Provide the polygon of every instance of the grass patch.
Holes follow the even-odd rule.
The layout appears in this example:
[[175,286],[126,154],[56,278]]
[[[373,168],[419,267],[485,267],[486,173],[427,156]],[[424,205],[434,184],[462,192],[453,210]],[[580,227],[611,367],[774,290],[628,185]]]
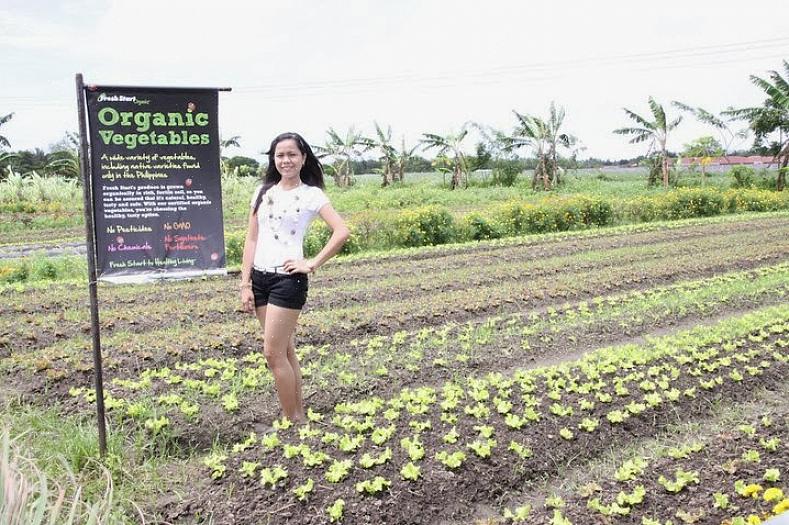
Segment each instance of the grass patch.
[[[140,508],[152,508],[158,496],[169,492],[168,485],[185,483],[191,460],[187,451],[178,450],[172,442],[155,442],[143,431],[112,427],[108,428],[107,457],[99,461],[98,435],[95,418],[84,414],[64,414],[58,406],[45,407],[9,402],[0,411],[0,434],[7,434],[13,442],[17,456],[29,465],[28,474],[33,471],[35,478],[49,480],[48,486],[65,487],[66,501],[78,500],[83,509],[103,507],[101,523],[135,524],[151,520],[151,516],[144,516]],[[108,480],[112,482],[108,502]],[[177,459],[186,453],[187,459]]]
[[34,282],[61,281],[72,279],[87,279],[87,262],[85,256],[65,256],[49,257],[45,255],[39,254],[34,256],[12,259],[7,259],[0,261],[0,285],[7,284]]

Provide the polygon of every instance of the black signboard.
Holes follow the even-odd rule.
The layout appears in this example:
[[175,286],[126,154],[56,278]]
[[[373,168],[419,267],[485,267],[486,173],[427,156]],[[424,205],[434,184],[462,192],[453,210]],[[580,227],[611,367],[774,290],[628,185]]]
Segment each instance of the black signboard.
[[96,270],[100,280],[124,282],[140,282],[162,277],[184,277],[225,272],[225,264],[218,126],[218,95],[216,90],[151,88],[99,87],[87,87],[87,100],[96,244]]

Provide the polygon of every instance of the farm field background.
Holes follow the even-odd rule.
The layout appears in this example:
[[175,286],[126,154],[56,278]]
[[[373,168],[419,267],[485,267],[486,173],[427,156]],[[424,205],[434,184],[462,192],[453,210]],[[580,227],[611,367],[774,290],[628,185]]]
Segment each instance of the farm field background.
[[[353,187],[340,189],[329,182],[327,190],[335,207],[346,219],[352,231],[351,241],[344,246],[344,254],[389,250],[393,248],[492,239],[534,233],[545,233],[660,220],[722,215],[752,211],[775,211],[789,209],[789,199],[785,193],[755,188],[737,188],[735,179],[725,172],[708,174],[703,184],[698,175],[684,174],[672,191],[644,187],[643,170],[621,169],[616,171],[580,170],[568,174],[560,187],[552,192],[532,191],[526,172],[511,188],[491,184],[489,172],[474,172],[468,187],[449,192],[438,174],[409,174],[405,182],[383,189],[375,175],[360,175]],[[15,177],[0,184],[0,284],[36,280],[84,279],[86,271],[81,187],[74,181],[56,177]],[[239,266],[245,231],[249,198],[258,182],[256,178],[229,175],[223,178],[223,207],[228,266]],[[316,252],[328,236],[327,229],[316,221],[306,238],[305,247],[307,254]],[[775,173],[764,172],[765,181]]]
[[[326,265],[310,282],[310,298],[297,331],[310,423],[295,429],[280,420],[257,321],[239,310],[235,277],[133,286],[99,287],[111,455],[102,467],[97,462],[89,318],[85,285],[74,279],[24,282],[0,286],[0,408],[18,457],[29,457],[52,480],[73,490],[79,484],[85,502],[106,502],[107,521],[133,523],[538,523],[752,523],[789,509],[789,411],[787,407],[789,360],[789,211],[772,211],[642,223],[349,255]],[[343,214],[438,204],[460,214],[483,208],[488,201],[541,198],[518,188],[475,187],[448,193],[429,180],[383,191],[363,183],[354,189],[329,194]],[[61,189],[50,201],[56,210],[4,211],[3,249],[78,241],[81,234],[79,201]],[[570,180],[566,192],[589,196],[646,197],[642,179],[616,174]],[[225,198],[229,231],[240,228],[254,181],[237,181]],[[711,177],[711,186],[728,187],[724,175]]]
[[[81,187],[73,180],[45,177],[38,178],[20,177],[4,181],[0,186],[0,235],[0,246],[7,247],[30,245],[44,246],[72,242],[84,243],[84,234]],[[329,181],[326,190],[336,209],[345,215],[357,213],[367,210],[393,210],[430,205],[444,205],[456,212],[481,208],[493,202],[502,202],[513,199],[537,200],[546,194],[531,189],[527,171],[513,187],[489,185],[489,174],[478,173],[471,176],[471,187],[460,191],[447,191],[440,175],[433,173],[415,173],[406,175],[406,183],[388,188],[380,188],[380,175],[356,175],[357,184],[350,188],[338,188]],[[629,197],[660,194],[664,191],[658,188],[645,188],[643,170],[626,170],[606,171],[596,170],[581,170],[568,176],[566,183],[556,192],[569,195],[578,194]],[[249,198],[258,182],[256,177],[223,177],[223,209],[226,233],[234,232],[245,228]],[[725,173],[709,174],[707,184],[712,188],[728,188],[734,180]],[[686,182],[691,186],[697,186],[700,180],[688,178]],[[31,232],[35,232],[35,239],[30,238]]]

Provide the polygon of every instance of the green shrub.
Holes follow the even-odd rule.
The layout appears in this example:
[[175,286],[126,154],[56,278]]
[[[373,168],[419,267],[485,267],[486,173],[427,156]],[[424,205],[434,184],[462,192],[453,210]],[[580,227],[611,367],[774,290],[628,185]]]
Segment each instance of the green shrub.
[[726,211],[732,213],[754,211],[775,211],[789,209],[789,192],[778,192],[755,189],[727,190],[723,195]]
[[492,215],[497,218],[503,229],[507,235],[517,235],[527,233],[528,229],[528,210],[525,204],[513,201],[511,201],[498,206],[492,210]]
[[663,218],[670,219],[679,219],[706,216],[711,216],[720,214],[725,208],[724,198],[720,193],[714,190],[694,189],[681,189],[665,195],[661,204],[664,210],[664,214]]
[[472,212],[464,217],[460,226],[460,237],[466,240],[484,240],[502,238],[506,233],[506,228],[496,217],[486,217],[477,212]]
[[697,217],[713,216],[726,213],[757,211],[775,211],[789,209],[789,195],[784,196],[784,192],[778,192],[754,189],[731,189],[724,192],[713,188],[702,188],[678,190],[662,194],[628,200],[621,203],[624,222],[648,222],[658,220],[670,220]]
[[8,284],[9,283],[20,283],[28,280],[30,272],[30,266],[27,262],[23,262],[20,264],[6,264],[0,267],[0,283]]
[[732,185],[733,188],[752,188],[754,181],[755,171],[752,167],[746,166],[738,165],[733,167],[729,170],[728,174],[734,178]]
[[771,173],[766,169],[760,169],[757,173],[753,183],[753,187],[760,189],[767,190],[775,190],[777,187],[777,173]]
[[582,205],[578,199],[570,198],[553,202],[552,205],[555,215],[556,231],[565,231],[577,228],[584,225],[582,207]]
[[516,160],[511,160],[501,159],[493,162],[492,177],[492,183],[495,185],[510,187],[514,185],[523,168],[520,161]]
[[455,225],[452,215],[444,207],[430,206],[400,212],[395,220],[395,230],[394,235],[396,245],[407,247],[444,244],[452,241],[455,235]]
[[32,267],[30,273],[31,274],[30,278],[36,280],[57,280],[59,272],[57,266],[53,263],[52,259],[42,257],[33,261]]
[[87,262],[85,256],[68,256],[50,257],[45,255],[38,254],[22,258],[7,259],[0,264],[0,284],[20,283],[38,281],[52,281],[70,279],[83,278],[87,276]]
[[614,219],[614,208],[611,202],[598,198],[583,198],[583,206],[582,210],[583,216],[583,223],[587,225],[605,226],[613,223]]
[[395,236],[394,231],[393,216],[400,212],[388,212],[369,210],[354,214],[352,221],[347,221],[347,225],[351,231],[351,236],[346,244],[350,243],[353,245],[349,249],[351,253],[366,249],[388,249],[393,245]]
[[612,224],[614,219],[614,207],[612,203],[601,198],[591,197],[566,197],[560,198],[550,197],[534,204],[511,201],[492,209],[490,215],[498,220],[505,235],[516,235],[530,233],[543,233],[569,230],[594,225],[602,226]]
[[527,225],[526,231],[529,233],[546,233],[558,231],[558,226],[557,222],[559,218],[557,211],[553,206],[545,204],[540,204],[527,207],[526,221]]
[[[319,253],[327,243],[332,233],[328,226],[322,222],[314,222],[305,236],[304,243],[304,253],[305,257],[313,257]],[[359,251],[361,247],[359,236],[354,225],[349,224],[350,236],[341,249],[339,254],[350,254]]]
[[246,232],[239,232],[225,233],[225,245],[226,265],[239,265],[242,263],[244,244],[245,242]]
[[622,202],[622,213],[624,222],[650,222],[659,220],[660,216],[660,211],[655,198],[644,196]]

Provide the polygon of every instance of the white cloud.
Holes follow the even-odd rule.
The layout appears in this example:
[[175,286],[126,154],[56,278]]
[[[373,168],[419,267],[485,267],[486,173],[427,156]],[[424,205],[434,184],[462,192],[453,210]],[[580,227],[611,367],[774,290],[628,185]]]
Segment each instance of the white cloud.
[[50,22],[39,17],[10,11],[6,9],[0,9],[0,44],[4,49],[6,53],[12,50],[37,50],[55,49],[70,45],[73,39],[73,34],[68,28],[56,23]]
[[[341,130],[351,125],[371,131],[374,118],[413,142],[424,132],[450,133],[469,119],[506,129],[514,124],[511,110],[544,114],[552,100],[567,108],[567,130],[579,136],[588,147],[587,155],[610,157],[639,154],[643,149],[610,132],[629,123],[621,107],[647,114],[646,100],[650,94],[666,105],[676,99],[718,111],[729,105],[759,104],[761,95],[747,77],[780,67],[781,58],[789,57],[789,42],[782,24],[789,14],[789,7],[784,1],[770,0],[748,7],[732,0],[687,2],[667,0],[658,8],[648,4],[619,1],[543,3],[509,1],[371,0],[282,1],[121,1],[79,0],[66,4],[50,1],[51,9],[33,9],[20,4],[0,13],[0,43],[12,52],[0,54],[4,74],[0,82],[0,112],[17,111],[14,123],[4,128],[15,147],[37,147],[54,141],[74,125],[73,73],[82,71],[88,81],[107,84],[229,86],[235,90],[220,97],[222,134],[241,135],[242,154],[257,156],[275,134],[285,129],[301,130],[313,142],[321,142],[329,125]],[[709,130],[688,119],[670,143],[674,149]]]

